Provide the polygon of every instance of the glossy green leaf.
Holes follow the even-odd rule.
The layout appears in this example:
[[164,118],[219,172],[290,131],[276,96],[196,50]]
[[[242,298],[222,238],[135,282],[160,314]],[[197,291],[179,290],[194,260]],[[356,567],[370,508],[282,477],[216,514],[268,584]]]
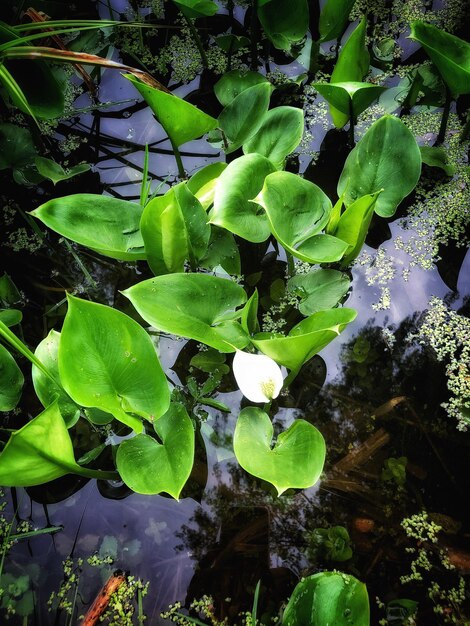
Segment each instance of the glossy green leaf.
[[271,231],[276,238],[290,253],[304,261],[314,263],[336,261],[340,259],[348,247],[341,241],[332,236],[319,234],[328,221],[331,208],[331,202],[321,189],[315,184],[292,173],[279,171],[267,176],[262,189],[254,201],[265,209]]
[[9,411],[15,408],[20,398],[24,382],[24,377],[15,360],[4,346],[0,344],[0,411]]
[[0,278],[0,305],[7,308],[22,301],[22,297],[18,289],[13,281],[9,275],[5,272]]
[[356,121],[357,117],[361,113],[384,92],[386,88],[368,83],[358,82],[343,82],[334,84],[324,83],[314,83],[313,85],[318,92],[325,98],[330,105],[330,112],[336,127],[341,128],[349,121],[351,112],[353,117],[353,121]]
[[90,164],[79,164],[65,170],[60,164],[48,158],[37,156],[34,161],[38,171],[42,176],[51,180],[55,184],[62,181],[70,179],[80,174],[90,170]]
[[232,100],[223,110],[219,116],[218,124],[224,133],[228,144],[224,149],[227,154],[232,152],[237,149],[257,132],[268,110],[270,97],[272,91],[272,87],[270,83],[264,82],[248,88],[243,91]]
[[140,225],[148,262],[153,272],[157,275],[184,271],[184,264],[187,259],[194,265],[206,254],[211,232],[211,228],[207,222],[207,215],[200,203],[191,192],[185,182],[172,187],[165,195],[156,197],[147,204],[143,212]]
[[216,162],[206,166],[197,171],[187,182],[187,186],[189,190],[199,201],[205,210],[206,210],[212,205],[214,197],[216,183],[218,178],[227,166],[227,164],[223,162]]
[[173,144],[177,147],[191,140],[198,138],[217,127],[218,123],[216,119],[208,115],[193,105],[178,97],[150,86],[133,76],[126,75],[145,100],[164,129]]
[[353,261],[359,254],[365,241],[366,236],[374,213],[374,209],[378,198],[383,190],[380,190],[373,194],[368,194],[358,199],[349,206],[341,216],[334,232],[335,236],[347,242],[350,246],[342,261],[342,265],[347,265]]
[[375,212],[384,217],[392,216],[400,203],[415,187],[419,179],[421,171],[421,157],[419,148],[413,135],[400,119],[386,114],[374,123],[348,156],[338,183],[337,192],[340,197],[344,192],[344,201],[347,208],[360,197],[383,190],[375,205]]
[[298,296],[301,300],[298,308],[302,314],[307,316],[322,310],[331,309],[337,305],[347,292],[350,285],[350,281],[348,277],[344,272],[328,269],[318,269],[304,274],[299,274],[291,278],[288,282],[287,287],[288,291]]
[[80,467],[75,461],[72,443],[67,428],[55,402],[19,430],[13,433],[0,456],[0,484],[4,486],[24,487],[37,485],[53,480],[70,473],[92,478],[115,478],[114,473],[96,471]]
[[257,243],[264,241],[269,237],[270,230],[267,218],[263,210],[251,200],[257,196],[263,186],[266,176],[274,172],[276,168],[269,160],[259,154],[249,154],[238,158],[230,163],[217,180],[214,198],[214,206],[210,213],[210,222],[226,229],[252,242]]
[[262,83],[269,84],[267,78],[261,74],[253,71],[231,70],[223,75],[214,86],[214,91],[217,98],[224,108],[231,103],[239,94],[249,88]]
[[205,274],[173,274],[158,277],[140,282],[122,293],[130,300],[140,315],[150,324],[159,330],[198,341],[224,352],[234,352],[236,348],[243,349],[249,341],[240,324],[233,320],[222,321],[230,313],[246,302],[246,294],[244,289],[232,281]]
[[8,327],[14,326],[21,323],[23,317],[22,312],[16,309],[0,309],[0,321],[4,323]]
[[299,144],[302,138],[304,127],[304,118],[303,111],[298,108],[287,106],[281,106],[268,111],[263,120],[256,134],[243,144],[243,151],[245,154],[252,153],[257,153],[266,157],[280,169],[284,162],[285,157],[294,151]]
[[172,403],[166,413],[155,424],[155,430],[161,442],[146,434],[140,434],[121,443],[117,451],[116,462],[117,468],[124,482],[137,493],[150,494],[167,493],[176,499],[180,496],[181,491],[191,472],[194,458],[195,436],[193,424],[182,404]]
[[228,230],[212,225],[211,228],[211,236],[205,256],[200,260],[199,265],[204,268],[209,269],[213,269],[220,265],[229,275],[241,275],[241,264],[238,246],[232,234]]
[[448,154],[446,150],[442,147],[420,146],[420,150],[422,162],[429,166],[439,168],[443,170],[447,176],[453,176],[456,172],[456,166],[449,163]]
[[370,626],[370,617],[369,600],[366,585],[358,580],[354,576],[340,572],[321,572],[303,579],[297,585],[293,592],[285,609],[282,622],[283,626],[325,626],[329,624],[336,626]]
[[[367,21],[364,15],[358,25],[353,31],[342,48],[332,73],[330,83],[335,84],[348,82],[361,82],[369,71],[370,56],[366,46],[366,37]],[[334,123],[337,128],[341,128],[345,125],[349,118],[349,110],[345,112],[337,108],[335,104],[330,103],[330,113]]]
[[140,433],[142,429],[141,416],[152,423],[166,412],[170,400],[169,387],[150,337],[137,322],[115,309],[69,296],[67,313],[61,335],[58,358],[60,378],[66,391],[77,404],[86,407],[95,407],[112,414],[116,418]]
[[439,71],[454,97],[463,94],[470,93],[470,44],[463,40],[442,30],[431,24],[420,21],[414,21],[411,25],[411,33],[410,37],[420,43]]
[[349,15],[355,3],[355,0],[327,0],[323,6],[320,14],[319,23],[320,42],[336,39],[340,39],[348,23]]
[[225,366],[226,356],[213,348],[206,348],[204,351],[200,352],[191,358],[190,363],[190,367],[195,367],[205,372],[210,373],[214,372],[223,368],[225,373],[226,373],[230,370],[226,364]]
[[284,0],[270,0],[269,2],[263,3],[258,3],[258,17],[265,33],[276,49],[289,50],[293,44],[299,42],[303,39],[307,32],[309,24],[309,9],[308,0],[290,0],[287,2]]
[[211,16],[217,13],[218,9],[218,5],[210,0],[173,0],[174,3],[187,18],[192,19],[202,17]]
[[91,194],[75,194],[64,197],[52,199],[30,213],[57,233],[94,250],[106,256],[122,260],[133,260],[146,259],[144,245],[139,226],[142,213],[142,208],[139,204],[106,196]]
[[275,333],[259,333],[252,338],[252,343],[262,352],[270,357],[278,363],[285,366],[295,372],[299,371],[302,365],[319,352],[337,336],[338,336],[347,325],[354,320],[357,314],[354,309],[342,308],[320,311],[303,320],[291,329],[288,335],[283,335]]
[[322,435],[315,427],[305,420],[298,419],[286,430],[278,435],[277,440],[272,447],[274,430],[269,416],[259,408],[253,407],[247,407],[240,412],[235,429],[233,442],[235,454],[240,465],[249,473],[274,485],[280,495],[289,488],[308,488],[316,483],[323,469],[326,452],[326,446]]
[[[68,429],[72,427],[78,420],[80,416],[80,408],[70,397],[63,388],[56,384],[37,367],[33,363],[32,370],[32,378],[35,391],[40,401],[45,408],[49,406],[57,399],[58,407],[61,414]],[[35,351],[36,356],[53,376],[60,380],[58,365],[58,354],[60,338],[60,334],[52,329],[44,340],[40,342]]]
[[258,313],[258,307],[259,299],[258,292],[255,288],[255,290],[245,305],[242,311],[241,320],[241,324],[246,333],[249,335],[259,332],[260,329],[257,315]]

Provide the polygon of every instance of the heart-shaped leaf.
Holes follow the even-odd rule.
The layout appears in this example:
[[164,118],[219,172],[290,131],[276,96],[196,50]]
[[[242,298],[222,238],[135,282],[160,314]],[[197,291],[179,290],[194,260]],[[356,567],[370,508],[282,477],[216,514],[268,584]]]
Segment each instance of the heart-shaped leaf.
[[52,199],[31,212],[33,216],[39,219],[47,226],[59,234],[112,258],[123,260],[138,260],[145,259],[144,245],[139,226],[142,213],[142,207],[135,203],[106,196],[91,194],[75,194],[64,197]]
[[213,269],[220,265],[229,275],[241,275],[241,264],[238,246],[231,232],[212,224],[211,229],[211,236],[206,254],[200,261],[200,266],[207,269]]
[[352,262],[359,254],[364,243],[374,212],[374,208],[378,198],[382,192],[382,189],[373,194],[368,194],[358,199],[349,206],[340,217],[334,232],[335,236],[347,242],[350,246],[341,263],[345,266]]
[[251,201],[260,191],[267,175],[275,171],[275,166],[266,158],[257,154],[249,154],[238,158],[231,162],[217,180],[214,198],[214,206],[210,213],[210,222],[226,229],[252,242],[257,243],[264,241],[269,237],[270,231],[267,217],[257,204]]
[[250,71],[233,70],[224,74],[214,86],[214,91],[217,98],[224,108],[231,103],[238,95],[250,87],[259,84],[269,82],[265,76],[257,72]]
[[227,166],[227,164],[223,162],[216,162],[206,166],[197,171],[187,182],[187,186],[189,190],[199,201],[204,209],[205,211],[212,205],[214,197],[216,183],[219,176]]
[[152,270],[156,275],[184,271],[184,263],[187,259],[195,266],[207,251],[211,230],[207,222],[207,215],[201,204],[188,188],[185,182],[174,186],[165,195],[156,197],[147,204],[142,215],[141,224],[141,231],[145,246],[148,262]]
[[254,135],[258,130],[268,110],[270,97],[272,90],[271,84],[267,82],[262,82],[244,90],[238,95],[224,108],[219,117],[219,124],[228,142],[228,146],[224,149],[227,154],[233,152]]
[[[32,369],[32,378],[35,391],[40,401],[44,407],[48,407],[57,399],[58,408],[68,429],[72,427],[78,420],[80,416],[80,408],[70,397],[63,388],[53,382],[51,378],[45,375],[43,371],[33,364]],[[60,334],[52,329],[44,340],[40,342],[35,351],[35,355],[43,364],[50,373],[59,381],[58,354],[60,338]]]
[[276,48],[282,50],[289,50],[293,44],[301,41],[307,33],[309,22],[309,5],[307,0],[289,0],[289,3],[284,0],[271,0],[268,2],[262,3],[258,2],[258,17],[265,33]]
[[248,344],[249,339],[238,322],[230,319],[223,321],[246,301],[246,294],[243,288],[232,281],[205,274],[174,274],[161,276],[141,282],[123,292],[130,300],[140,315],[150,324],[160,330],[201,342],[223,352],[234,352],[236,348],[242,349]]
[[19,430],[13,433],[0,456],[0,485],[7,486],[25,487],[41,484],[56,479],[69,473],[73,473],[87,477],[108,479],[116,477],[115,473],[96,471],[80,467],[75,461],[72,442],[56,402]]
[[20,398],[24,382],[24,377],[15,360],[4,346],[0,344],[0,411],[9,411],[15,408]]
[[194,458],[195,436],[193,425],[183,405],[172,402],[168,411],[154,425],[157,434],[162,443],[158,443],[153,437],[145,434],[140,434],[121,443],[117,451],[116,462],[118,470],[124,482],[137,493],[150,494],[167,493],[176,499],[180,496],[181,491],[191,472]]
[[[341,128],[346,124],[352,115],[354,122],[360,114],[386,90],[386,88],[368,83],[350,81],[332,84],[324,83],[314,83],[313,85],[317,90],[327,101],[331,105],[330,110],[336,127]],[[334,114],[331,107],[342,115]]]
[[323,626],[330,624],[336,626],[370,626],[370,615],[369,600],[366,585],[358,580],[354,576],[340,572],[321,572],[301,580],[293,591],[283,615],[283,626]]
[[359,198],[368,194],[373,194],[383,189],[375,204],[375,212],[383,217],[389,217],[393,215],[401,201],[413,190],[419,179],[421,171],[421,154],[414,136],[401,120],[391,115],[385,115],[373,124],[351,152],[346,160],[337,188],[338,196],[344,195],[344,202],[347,208]]
[[217,120],[183,99],[150,86],[132,75],[124,76],[130,80],[145,100],[164,129],[173,144],[177,147],[187,142],[200,137],[206,133],[216,128],[218,124]]
[[323,6],[320,14],[319,23],[320,42],[328,41],[334,39],[340,39],[345,29],[348,22],[349,15],[356,0],[327,0]]
[[60,378],[66,391],[77,404],[87,407],[95,407],[109,413],[138,432],[143,429],[139,416],[153,422],[166,412],[170,400],[169,387],[150,337],[138,323],[116,309],[69,296],[67,313],[61,334],[58,358]]
[[280,169],[284,162],[285,157],[295,150],[302,138],[304,127],[304,118],[303,111],[298,108],[287,106],[279,106],[267,112],[262,121],[261,125],[255,135],[243,144],[243,151],[245,154],[252,153],[257,153],[266,157]]
[[344,308],[339,308],[328,310],[320,311],[303,320],[291,329],[287,336],[274,333],[259,333],[252,338],[252,342],[260,351],[269,356],[278,363],[287,367],[294,372],[298,372],[303,364],[309,360],[335,338],[351,322],[355,319],[357,313],[354,309]]
[[272,234],[290,253],[304,261],[312,263],[330,262],[339,260],[347,249],[344,242],[332,236],[319,234],[328,221],[331,208],[331,201],[317,185],[292,173],[282,171],[278,171],[267,176],[262,189],[254,201],[265,209]]
[[289,488],[308,488],[315,484],[319,478],[324,465],[326,450],[324,439],[320,432],[308,422],[301,419],[297,420],[285,431],[279,435],[273,447],[272,442],[274,430],[269,416],[259,408],[247,407],[240,412],[235,429],[233,442],[235,454],[240,465],[249,473],[274,485],[280,495]]
[[470,44],[460,38],[445,32],[431,24],[420,21],[414,21],[411,25],[411,38],[419,42],[425,50],[439,71],[454,97],[463,94],[470,93]]
[[207,16],[211,16],[217,13],[218,9],[218,5],[210,0],[173,0],[174,3],[188,19],[192,19]]
[[287,287],[288,291],[293,293],[301,298],[299,309],[303,315],[310,315],[318,311],[334,308],[347,292],[350,284],[348,276],[344,273],[336,270],[326,269],[318,269],[305,274],[299,274],[291,278],[288,282]]

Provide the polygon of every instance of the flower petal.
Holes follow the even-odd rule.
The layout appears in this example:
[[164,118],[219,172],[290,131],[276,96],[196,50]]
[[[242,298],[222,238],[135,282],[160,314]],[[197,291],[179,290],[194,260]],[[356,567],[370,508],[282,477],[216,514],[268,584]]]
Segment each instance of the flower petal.
[[283,376],[280,367],[268,356],[260,354],[252,354],[237,350],[233,360],[233,372],[237,383],[244,396],[249,400],[256,403],[266,403],[277,397],[283,385]]

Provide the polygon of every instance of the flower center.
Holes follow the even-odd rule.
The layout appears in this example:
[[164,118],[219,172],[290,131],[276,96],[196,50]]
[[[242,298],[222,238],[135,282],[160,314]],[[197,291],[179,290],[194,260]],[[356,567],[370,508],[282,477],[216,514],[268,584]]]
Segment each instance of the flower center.
[[275,383],[273,379],[268,379],[260,383],[263,394],[270,400],[272,401],[275,390]]

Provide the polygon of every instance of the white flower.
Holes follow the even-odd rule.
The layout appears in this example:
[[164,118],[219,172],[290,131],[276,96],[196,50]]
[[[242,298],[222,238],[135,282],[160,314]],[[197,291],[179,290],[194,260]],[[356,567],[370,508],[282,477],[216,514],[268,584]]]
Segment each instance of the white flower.
[[252,354],[237,350],[233,360],[233,372],[237,383],[241,391],[246,398],[252,402],[261,403],[269,402],[278,396],[283,385],[283,376],[280,368],[273,359],[263,354]]

